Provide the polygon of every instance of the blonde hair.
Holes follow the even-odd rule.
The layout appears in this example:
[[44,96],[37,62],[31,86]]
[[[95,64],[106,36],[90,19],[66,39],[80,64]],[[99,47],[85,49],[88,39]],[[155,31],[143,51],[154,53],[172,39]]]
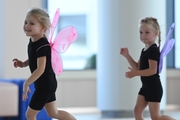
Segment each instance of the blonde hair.
[[45,30],[45,35],[47,38],[49,31],[50,33],[51,23],[50,18],[48,14],[45,10],[38,8],[33,8],[29,11],[28,11],[27,15],[31,15],[37,19],[40,24],[44,27],[45,27],[46,31]]
[[145,23],[151,25],[154,29],[156,31],[159,33],[158,36],[159,34],[158,39],[159,48],[160,50],[161,38],[161,33],[159,23],[158,23],[156,18],[151,17],[147,17],[143,19],[140,21],[140,25],[141,24]]

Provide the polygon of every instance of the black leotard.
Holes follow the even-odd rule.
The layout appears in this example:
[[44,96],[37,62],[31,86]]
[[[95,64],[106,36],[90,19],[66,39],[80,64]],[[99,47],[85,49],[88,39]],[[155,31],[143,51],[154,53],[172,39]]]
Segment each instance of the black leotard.
[[30,103],[30,107],[33,109],[37,110],[41,110],[44,106],[47,103],[56,100],[55,96],[55,92],[57,87],[57,81],[51,65],[51,49],[49,43],[45,37],[42,38],[35,42],[30,41],[28,45],[28,53],[29,67],[32,74],[37,68],[37,58],[41,57],[46,56],[46,65],[44,73],[34,82],[35,90],[34,94],[33,95]]
[[142,50],[140,58],[140,70],[148,69],[149,67],[149,60],[152,60],[157,61],[157,70],[156,74],[149,76],[141,76],[142,86],[139,92],[139,94],[144,96],[146,101],[153,102],[160,102],[162,97],[162,94],[163,92],[161,83],[159,73],[158,71],[159,65],[160,54],[159,49],[156,44],[151,45],[148,49],[144,51],[144,49]]

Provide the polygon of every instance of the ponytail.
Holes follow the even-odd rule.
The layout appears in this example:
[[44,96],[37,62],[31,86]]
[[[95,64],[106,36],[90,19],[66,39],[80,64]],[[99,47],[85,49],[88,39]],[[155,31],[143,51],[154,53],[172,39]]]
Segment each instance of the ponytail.
[[159,35],[158,39],[159,49],[160,51],[161,41],[161,32],[159,30]]

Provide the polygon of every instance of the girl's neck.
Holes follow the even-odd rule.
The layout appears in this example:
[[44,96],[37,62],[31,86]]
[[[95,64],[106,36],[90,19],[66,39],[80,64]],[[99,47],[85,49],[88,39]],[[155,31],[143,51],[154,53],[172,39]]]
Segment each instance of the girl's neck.
[[145,50],[146,50],[151,46],[156,43],[152,43],[150,44],[145,44]]
[[31,36],[31,41],[34,42],[38,41],[40,38],[45,37],[42,35],[38,36]]

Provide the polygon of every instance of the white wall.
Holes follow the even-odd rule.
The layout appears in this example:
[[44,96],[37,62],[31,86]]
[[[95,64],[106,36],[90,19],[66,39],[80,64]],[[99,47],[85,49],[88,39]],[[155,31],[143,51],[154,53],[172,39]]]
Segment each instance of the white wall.
[[[12,63],[13,65],[12,59],[17,57],[18,58],[22,60],[26,60],[27,58],[27,44],[29,40],[25,35],[23,31],[22,27],[24,23],[24,19],[27,11],[32,7],[40,7],[41,5],[41,0],[25,0],[17,1],[19,0],[14,1],[10,0],[0,0],[0,55],[0,77],[3,78],[25,78],[29,77],[30,73],[28,68],[18,69],[13,67]],[[96,106],[96,71],[64,71],[62,75],[58,78],[59,83],[58,84],[59,86],[57,92],[58,107],[67,107],[88,106]],[[171,97],[168,95],[173,95],[173,85],[170,90],[167,86],[168,102],[169,103],[170,101],[171,105],[173,100],[174,100],[172,96]],[[168,85],[169,82],[172,86],[172,82],[168,81],[167,84]],[[177,75],[179,74],[179,70],[176,74]],[[179,80],[180,76],[176,79]],[[178,86],[175,87],[178,88]]]
[[94,70],[89,70],[85,71],[64,71],[60,77],[58,77],[58,87],[56,97],[57,95],[57,106],[60,107],[92,107],[96,106],[96,93],[97,89],[96,84],[96,71]]
[[[57,106],[61,108],[64,107],[88,107],[97,106],[97,80],[97,75],[95,70],[90,70],[86,71],[65,71],[59,78],[58,76],[58,81],[57,100]],[[180,106],[180,94],[177,93],[180,91],[180,86],[179,88],[180,83],[180,79],[179,70],[168,69],[167,72],[167,85],[162,87],[166,87],[166,95],[164,91],[164,96],[166,100],[167,98],[167,104],[171,104]]]
[[3,8],[3,14],[1,14],[1,18],[3,22],[0,23],[1,24],[0,26],[3,26],[3,30],[4,31],[0,32],[1,41],[2,39],[1,45],[3,42],[3,53],[0,58],[4,63],[3,62],[3,67],[4,69],[2,70],[3,74],[0,77],[5,78],[27,78],[29,75],[30,74],[29,69],[25,68],[21,69],[16,69],[13,67],[13,63],[12,60],[17,57],[18,58],[22,60],[26,60],[27,58],[27,46],[29,39],[25,35],[22,28],[24,23],[24,19],[27,12],[31,7],[40,7],[41,5],[41,0],[27,0],[19,1],[5,0],[1,0]]
[[[1,0],[2,4],[0,5],[2,5],[1,9],[3,9],[1,16],[3,22],[0,23],[0,26],[4,26],[2,32],[0,32],[1,42],[2,47],[0,47],[0,56],[1,54],[0,60],[2,64],[3,68],[4,69],[0,69],[0,77],[5,78],[26,78],[31,74],[28,68],[29,67],[20,69],[14,68],[12,64],[13,64],[12,59],[16,58],[16,57],[24,62],[27,58],[27,45],[29,41],[29,38],[25,36],[25,35],[22,28],[24,23],[24,19],[27,12],[30,8],[35,7],[41,7],[41,1],[43,0],[26,0],[13,2],[12,0]],[[96,14],[92,14],[97,12],[91,12],[96,10],[95,7],[88,7],[88,8],[84,6],[85,7],[83,13],[79,13],[84,9],[82,8],[77,10],[79,10],[78,14],[87,14],[88,20],[87,19],[88,30],[92,30],[91,31],[87,31],[87,37],[88,41],[91,41],[91,43],[88,43],[88,47],[92,49],[98,47],[93,47],[89,45],[95,45],[93,40],[97,40],[98,39],[92,35],[98,34],[97,33],[97,29],[93,27],[98,25],[95,25],[98,23],[94,22],[93,26],[91,22],[95,20]],[[61,8],[61,14],[65,14],[67,10],[68,9],[61,6],[55,6],[57,7],[54,7],[53,15],[56,8],[59,7]],[[89,6],[95,6],[91,0],[88,0]],[[82,3],[83,0],[78,0],[75,2]],[[52,13],[52,10],[48,12]],[[97,50],[91,50],[93,52]],[[63,4],[57,3],[61,5]],[[78,7],[79,6],[75,7],[78,8]],[[92,0],[95,1],[97,0]]]

